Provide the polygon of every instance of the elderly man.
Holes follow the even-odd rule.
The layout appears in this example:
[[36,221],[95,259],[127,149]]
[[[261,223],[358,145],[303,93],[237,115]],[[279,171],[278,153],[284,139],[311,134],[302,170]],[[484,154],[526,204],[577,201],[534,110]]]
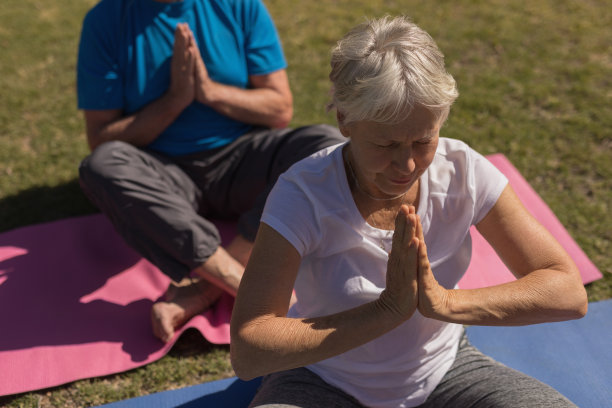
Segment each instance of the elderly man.
[[[323,148],[344,141],[337,128],[323,125],[286,129],[292,117],[292,97],[285,69],[286,63],[276,29],[264,5],[258,0],[101,0],[85,17],[80,41],[77,72],[78,105],[84,112],[88,142],[93,152],[80,165],[80,182],[85,193],[109,218],[126,242],[176,282],[191,278],[187,286],[171,284],[164,300],[153,305],[152,316],[154,334],[164,341],[170,341],[176,328],[214,303],[224,290],[235,295],[254,240],[267,194],[280,174],[295,162]],[[220,236],[210,218],[238,220],[238,235],[226,248],[220,247]]]

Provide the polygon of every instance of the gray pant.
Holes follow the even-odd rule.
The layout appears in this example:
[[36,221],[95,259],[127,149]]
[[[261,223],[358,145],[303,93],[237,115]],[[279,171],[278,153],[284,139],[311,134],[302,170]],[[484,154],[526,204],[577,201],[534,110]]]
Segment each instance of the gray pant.
[[293,129],[278,130],[258,129],[242,136],[229,145],[214,150],[183,156],[171,157],[117,141],[104,143],[82,162],[80,168],[80,184],[87,196],[111,221],[115,228],[128,244],[175,281],[179,281],[211,256],[220,244],[220,237],[216,227],[207,219],[238,220],[238,232],[250,241],[254,240],[267,195],[280,174],[297,161],[323,148],[346,141],[337,128],[325,125],[316,125]]
[[[452,366],[426,401],[418,408],[491,408],[495,407],[538,408],[560,408],[576,406],[551,387],[535,379],[501,364],[483,354],[470,344],[465,333],[460,344],[457,356]],[[315,374],[304,367],[266,376],[250,407],[271,408],[275,407],[310,408],[328,407],[343,408],[364,408],[361,404],[350,395],[328,384]]]

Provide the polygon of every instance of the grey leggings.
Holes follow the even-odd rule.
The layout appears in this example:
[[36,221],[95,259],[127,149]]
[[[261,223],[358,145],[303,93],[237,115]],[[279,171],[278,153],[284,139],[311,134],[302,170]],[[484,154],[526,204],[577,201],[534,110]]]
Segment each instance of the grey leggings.
[[[471,345],[465,333],[460,344],[457,356],[452,366],[426,401],[418,408],[490,408],[494,407],[539,408],[555,408],[576,407],[569,400],[548,385],[499,363],[487,356]],[[327,383],[305,367],[273,374],[265,377],[259,390],[251,404],[251,408],[295,407],[304,408],[335,407],[340,408],[364,408],[361,404],[351,396]]]
[[211,256],[220,244],[220,237],[215,225],[208,219],[238,220],[239,233],[250,241],[254,240],[267,195],[280,174],[297,161],[323,148],[346,141],[337,128],[325,125],[316,125],[292,129],[259,129],[242,136],[229,145],[213,150],[184,156],[170,157],[118,141],[108,142],[100,146],[80,164],[80,185],[90,199],[111,221],[115,228],[128,244],[175,281],[179,281]]

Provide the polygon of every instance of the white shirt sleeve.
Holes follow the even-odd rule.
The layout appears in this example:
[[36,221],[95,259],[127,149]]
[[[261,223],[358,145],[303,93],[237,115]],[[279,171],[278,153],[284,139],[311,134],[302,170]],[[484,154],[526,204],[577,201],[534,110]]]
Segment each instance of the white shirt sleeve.
[[290,180],[287,175],[283,175],[278,180],[268,197],[262,216],[261,221],[271,227],[283,236],[298,252],[302,256],[309,252],[318,235],[317,221],[314,214],[314,210],[306,194],[294,181]]
[[474,199],[474,217],[472,222],[475,226],[486,216],[496,203],[508,183],[506,176],[499,170],[487,159],[482,155],[469,147],[468,154],[468,160],[472,170],[470,173],[473,179],[472,184],[474,187],[473,195]]

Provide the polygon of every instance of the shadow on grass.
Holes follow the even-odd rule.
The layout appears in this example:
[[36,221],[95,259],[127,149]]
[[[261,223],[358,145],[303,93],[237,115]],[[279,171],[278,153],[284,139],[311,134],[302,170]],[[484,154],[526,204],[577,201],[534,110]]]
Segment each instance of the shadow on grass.
[[22,191],[14,195],[0,199],[0,231],[5,231],[29,225],[53,221],[65,218],[89,214],[98,212],[97,208],[93,206],[82,192],[77,179],[75,179],[66,183],[51,187],[47,186],[35,187]]

